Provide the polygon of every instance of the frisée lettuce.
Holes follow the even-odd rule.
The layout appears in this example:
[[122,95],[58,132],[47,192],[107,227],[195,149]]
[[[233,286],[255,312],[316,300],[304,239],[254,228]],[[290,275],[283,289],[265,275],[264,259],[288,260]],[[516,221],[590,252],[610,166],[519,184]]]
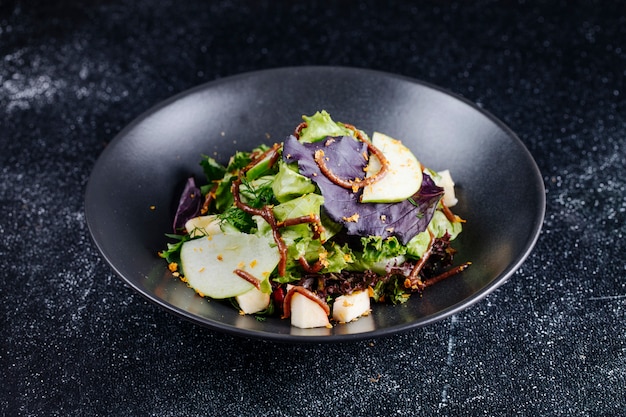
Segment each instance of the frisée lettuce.
[[462,231],[464,221],[449,209],[457,202],[450,171],[439,173],[424,167],[407,147],[397,140],[375,132],[373,141],[362,131],[351,125],[334,121],[326,111],[320,111],[311,116],[303,116],[303,121],[283,141],[272,146],[262,145],[250,151],[239,151],[224,165],[205,155],[200,162],[206,177],[197,181],[192,177],[188,179],[180,198],[171,233],[166,234],[173,240],[159,255],[167,260],[170,270],[202,296],[229,300],[245,314],[276,315],[291,319],[292,325],[299,327],[331,326],[336,322],[351,321],[370,312],[370,302],[401,303],[430,285],[464,270],[470,263],[453,266],[454,249],[449,245]]

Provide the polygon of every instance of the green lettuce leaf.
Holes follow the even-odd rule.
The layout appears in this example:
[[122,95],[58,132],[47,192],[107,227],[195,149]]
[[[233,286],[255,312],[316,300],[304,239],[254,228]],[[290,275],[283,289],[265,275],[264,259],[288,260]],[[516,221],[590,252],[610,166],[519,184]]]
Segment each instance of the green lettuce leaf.
[[200,163],[207,180],[209,183],[220,180],[223,178],[226,172],[226,167],[225,167],[219,163],[213,158],[206,155],[202,155],[202,159]]
[[291,165],[286,163],[281,160],[278,164],[279,168],[272,185],[272,189],[277,200],[282,203],[303,195],[315,192],[316,188],[312,181],[308,178],[298,173],[297,165],[293,164]]
[[329,113],[323,110],[321,112],[317,112],[311,116],[303,116],[303,120],[307,123],[307,127],[303,128],[300,134],[300,141],[306,143],[319,141],[329,136],[333,137],[340,136],[354,136],[354,132],[340,124],[333,121]]
[[430,242],[430,231],[435,238],[441,238],[448,233],[448,239],[451,241],[455,239],[462,231],[462,223],[458,222],[450,222],[442,211],[436,209],[428,226],[428,230],[417,234],[407,244],[407,254],[415,258],[421,258],[426,250],[427,250]]
[[326,245],[331,247],[329,247],[325,256],[328,265],[320,272],[324,273],[338,273],[350,269],[352,264],[356,261],[356,256],[347,244],[342,245],[344,246],[334,245]]
[[230,159],[229,163],[227,167],[227,171],[232,173],[247,166],[251,161],[251,152],[237,151]]
[[401,244],[396,237],[392,237],[384,238],[380,236],[361,237],[361,243],[363,247],[362,251],[355,253],[355,262],[349,266],[349,270],[361,272],[368,270],[373,271],[381,275],[385,274],[388,266],[397,265],[402,264],[406,259],[405,255],[407,251],[407,247]]
[[453,240],[461,233],[462,229],[462,222],[450,222],[443,212],[438,209],[434,214],[432,219],[429,224],[429,228],[437,238],[444,236],[446,232],[449,234],[449,239]]
[[279,221],[285,220],[285,219],[303,216],[315,215],[319,216],[321,207],[324,202],[324,198],[320,194],[310,193],[277,205],[273,209],[274,214]]
[[363,259],[367,261],[375,262],[404,255],[406,252],[406,246],[401,245],[396,236],[392,237],[384,238],[380,236],[369,236],[367,237],[362,237],[361,242],[363,246]]
[[215,204],[215,208],[217,212],[223,212],[227,209],[233,205],[234,199],[231,190],[232,183],[237,179],[236,175],[230,173],[226,173],[223,179],[219,183],[216,190]]

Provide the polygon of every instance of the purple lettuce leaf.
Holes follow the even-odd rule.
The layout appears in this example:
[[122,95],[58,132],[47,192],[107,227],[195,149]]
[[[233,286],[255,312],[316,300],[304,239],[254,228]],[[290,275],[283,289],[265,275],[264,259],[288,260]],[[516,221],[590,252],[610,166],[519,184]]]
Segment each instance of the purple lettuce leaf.
[[366,145],[349,137],[340,137],[313,143],[301,143],[295,137],[291,136],[284,141],[283,158],[288,163],[297,162],[300,173],[308,177],[317,184],[325,200],[323,208],[329,218],[345,227],[348,234],[361,236],[376,235],[384,238],[396,236],[402,244],[406,244],[413,237],[426,229],[443,194],[443,189],[435,185],[431,177],[424,173],[421,189],[409,199],[395,203],[360,203],[361,189],[356,192],[336,185],[322,173],[314,159],[314,153],[321,148],[327,157],[326,164],[335,175],[343,179],[363,178],[367,162],[363,156],[367,149]]
[[189,177],[186,183],[180,198],[174,219],[173,226],[174,233],[178,233],[184,227],[186,222],[190,219],[199,216],[202,205],[202,197],[200,189],[196,186],[194,177]]

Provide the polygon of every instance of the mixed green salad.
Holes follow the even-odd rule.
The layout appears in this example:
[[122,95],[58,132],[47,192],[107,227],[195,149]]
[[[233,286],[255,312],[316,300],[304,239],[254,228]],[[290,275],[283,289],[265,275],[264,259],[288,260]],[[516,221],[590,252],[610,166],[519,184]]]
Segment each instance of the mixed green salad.
[[470,263],[453,267],[454,249],[449,244],[461,233],[464,221],[449,209],[457,203],[450,171],[436,172],[423,166],[410,150],[398,140],[377,132],[371,137],[351,124],[335,122],[327,112],[321,111],[306,117],[283,142],[234,153],[226,166],[205,155],[200,162],[206,177],[197,182],[193,176],[186,181],[173,222],[173,233],[166,234],[172,241],[159,255],[167,260],[170,270],[203,297],[230,300],[242,314],[253,314],[260,318],[275,315],[290,319],[293,326],[305,328],[326,326],[351,321],[370,312],[370,302],[405,303],[413,293],[421,293],[426,287],[464,270]]

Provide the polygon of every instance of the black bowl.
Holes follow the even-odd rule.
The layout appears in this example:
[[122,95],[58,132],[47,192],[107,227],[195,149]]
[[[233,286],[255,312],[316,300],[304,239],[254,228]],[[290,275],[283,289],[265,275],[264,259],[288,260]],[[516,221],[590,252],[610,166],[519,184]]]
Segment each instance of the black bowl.
[[[493,116],[469,102],[432,85],[404,77],[369,70],[337,67],[295,67],[252,72],[215,81],[179,94],[144,113],[119,134],[104,151],[95,165],[86,190],[86,217],[94,242],[113,269],[136,291],[171,312],[200,325],[238,335],[283,341],[343,341],[383,336],[423,326],[451,315],[482,299],[510,277],[530,253],[539,235],[545,211],[545,191],[540,173],[531,155],[513,132]],[[456,182],[459,202],[454,211],[467,220],[463,232],[453,245],[458,249],[457,262],[472,261],[472,266],[463,273],[427,289],[421,297],[415,296],[404,305],[374,305],[372,314],[352,323],[336,325],[331,329],[299,329],[291,327],[288,320],[275,318],[259,321],[250,316],[242,316],[227,303],[202,298],[168,272],[164,261],[156,253],[165,248],[178,196],[187,177],[193,175],[202,178],[199,162],[203,153],[224,162],[237,150],[249,150],[261,143],[271,144],[284,139],[301,120],[301,116],[326,109],[335,120],[351,123],[370,134],[376,130],[402,140],[426,166],[438,170],[449,169]]]

